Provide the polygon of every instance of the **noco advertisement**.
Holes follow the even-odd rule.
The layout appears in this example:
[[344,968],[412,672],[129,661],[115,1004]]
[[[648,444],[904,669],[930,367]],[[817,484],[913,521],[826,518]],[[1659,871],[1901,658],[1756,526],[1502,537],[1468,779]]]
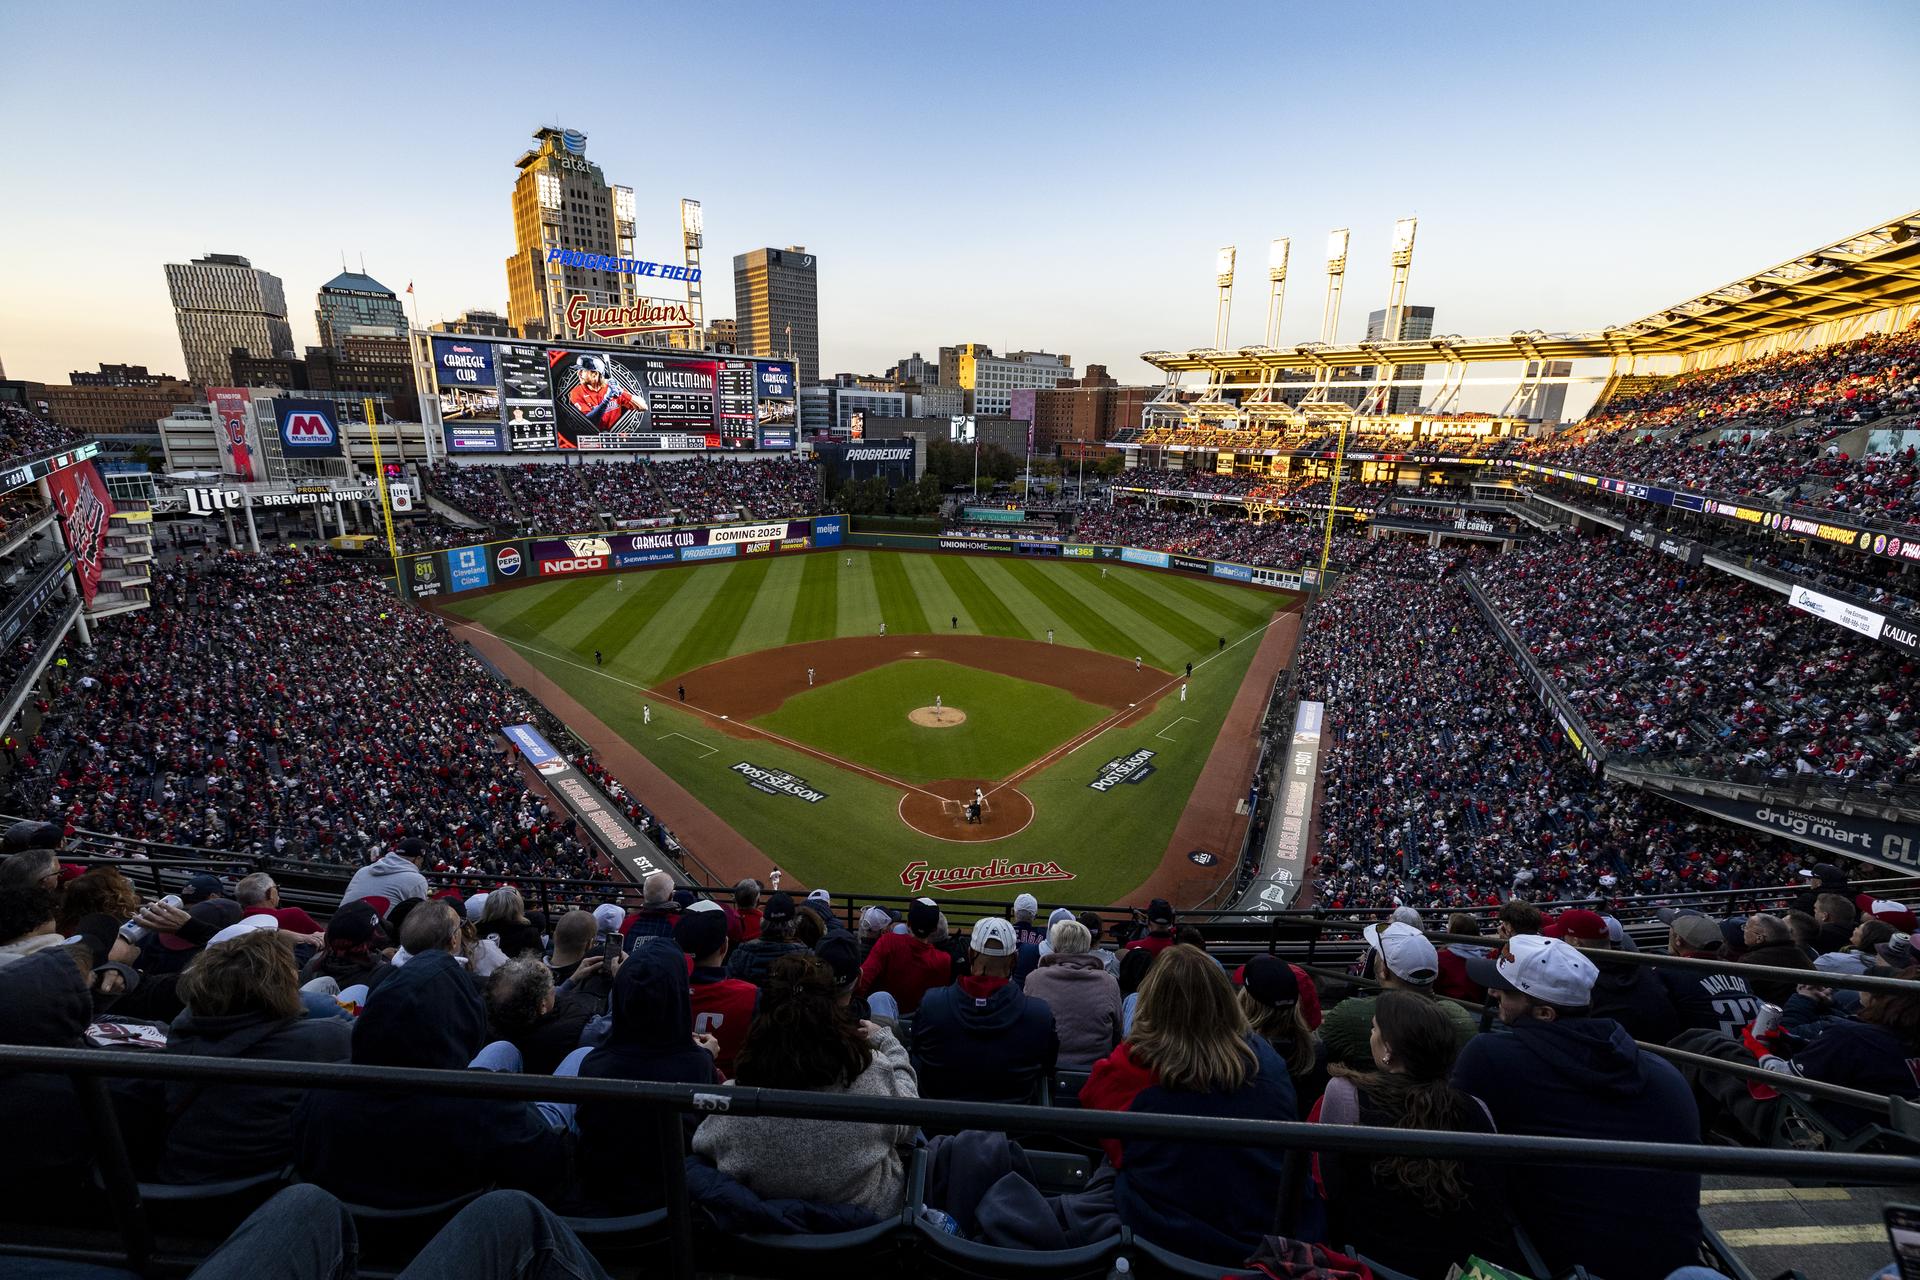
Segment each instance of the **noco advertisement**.
[[448,453],[522,452],[564,450],[704,451],[794,448],[798,434],[796,384],[793,362],[707,354],[510,342],[483,338],[435,336],[432,340],[433,376]]

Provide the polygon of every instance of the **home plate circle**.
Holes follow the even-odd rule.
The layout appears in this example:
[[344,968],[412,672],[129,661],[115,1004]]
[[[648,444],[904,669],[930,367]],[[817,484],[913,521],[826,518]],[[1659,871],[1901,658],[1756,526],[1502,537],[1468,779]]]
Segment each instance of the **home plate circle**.
[[923,727],[944,728],[953,728],[965,723],[967,716],[965,712],[953,707],[939,706],[923,706],[909,711],[909,718],[912,723]]

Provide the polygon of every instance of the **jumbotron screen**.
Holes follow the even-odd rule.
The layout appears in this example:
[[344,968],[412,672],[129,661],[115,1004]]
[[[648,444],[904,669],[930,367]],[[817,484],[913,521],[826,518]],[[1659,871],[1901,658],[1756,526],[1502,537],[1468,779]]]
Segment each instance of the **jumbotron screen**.
[[462,337],[432,338],[433,373],[448,453],[623,450],[699,451],[794,448],[798,434],[796,384],[793,362],[729,356]]

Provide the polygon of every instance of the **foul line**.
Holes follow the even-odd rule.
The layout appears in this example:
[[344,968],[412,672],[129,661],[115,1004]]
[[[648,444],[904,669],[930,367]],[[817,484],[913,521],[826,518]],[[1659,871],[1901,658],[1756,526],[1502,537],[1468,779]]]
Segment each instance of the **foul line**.
[[753,733],[803,754],[878,782],[940,800],[947,799],[925,789],[742,721],[732,720],[725,715],[707,710],[695,704],[664,697],[654,689],[612,674],[599,667],[590,667],[570,657],[510,639],[469,620],[453,623],[456,628],[471,629],[518,650],[537,655],[629,688],[658,700],[665,706],[682,710]]
[[692,744],[697,747],[702,749],[710,756],[717,753],[718,748],[700,742],[676,731],[670,731],[669,733],[658,736],[657,741],[663,741],[669,738],[677,737]]
[[[1136,703],[1118,711],[1004,779],[985,793],[990,797],[1002,789],[1013,786],[1030,775],[1073,753],[1120,723],[1139,709]],[[1255,637],[1263,637],[1266,632],[1292,614],[1288,611],[1277,614],[1264,624],[1194,664],[1195,672]],[[1187,679],[1184,675],[1174,675],[1139,701],[1157,700],[1169,690]]]

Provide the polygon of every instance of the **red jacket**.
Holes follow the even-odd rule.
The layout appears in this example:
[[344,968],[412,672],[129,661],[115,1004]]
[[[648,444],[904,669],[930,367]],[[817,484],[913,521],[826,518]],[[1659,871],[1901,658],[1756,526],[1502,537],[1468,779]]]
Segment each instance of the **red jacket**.
[[881,937],[862,965],[858,989],[862,996],[883,990],[894,997],[903,1013],[915,1013],[927,991],[947,985],[952,978],[952,958],[928,941],[907,933],[889,932]]
[[243,910],[243,917],[262,914],[272,916],[281,930],[302,934],[313,934],[324,933],[324,926],[315,921],[302,908],[292,907],[272,908],[257,905]]
[[744,911],[731,906],[725,908],[728,924],[728,935],[730,947],[735,948],[760,936],[763,913],[760,908],[751,908]]
[[1130,950],[1149,950],[1156,955],[1175,944],[1176,940],[1172,934],[1159,935],[1149,934],[1127,943],[1125,949]]
[[1480,1002],[1484,1002],[1487,993],[1485,988],[1473,982],[1467,973],[1466,959],[1450,947],[1443,947],[1438,950],[1438,975],[1434,985],[1435,994]]
[[753,983],[728,977],[725,967],[694,969],[689,982],[694,1033],[712,1034],[721,1045],[715,1063],[730,1079],[734,1074],[735,1060],[747,1037],[757,1006],[760,991]]

